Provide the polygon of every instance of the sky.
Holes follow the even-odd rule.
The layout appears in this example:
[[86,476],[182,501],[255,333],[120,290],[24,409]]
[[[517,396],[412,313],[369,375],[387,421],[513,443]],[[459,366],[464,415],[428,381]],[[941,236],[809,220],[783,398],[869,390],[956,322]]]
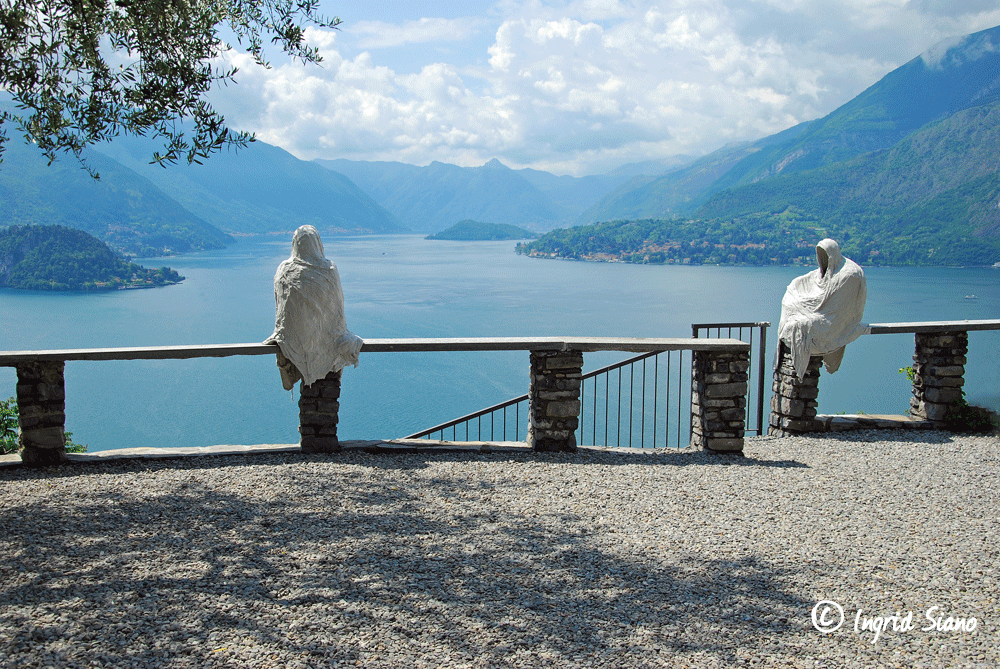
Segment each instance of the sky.
[[238,67],[237,83],[214,92],[212,102],[233,129],[247,130],[301,158],[399,161],[420,166],[437,161],[472,167],[496,158],[513,169],[527,167],[576,176],[604,173],[624,164],[681,155],[698,157],[732,142],[755,140],[830,113],[893,70],[945,40],[1000,25],[1000,7],[995,0],[381,0],[323,0],[320,12],[343,20],[339,30],[309,28],[306,40],[321,51],[322,65],[306,65],[270,55],[271,69],[260,68],[245,53],[229,52],[224,59]]

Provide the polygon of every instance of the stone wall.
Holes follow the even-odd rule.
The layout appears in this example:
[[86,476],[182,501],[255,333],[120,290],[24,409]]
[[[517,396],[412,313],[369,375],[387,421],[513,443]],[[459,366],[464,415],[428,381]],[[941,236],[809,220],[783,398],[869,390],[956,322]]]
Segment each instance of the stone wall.
[[582,380],[583,352],[576,350],[564,351],[530,351],[529,409],[529,424],[526,440],[528,446],[537,451],[575,451],[577,447],[575,432],[578,428],[581,408],[580,395]]
[[818,386],[822,357],[814,356],[810,358],[805,376],[802,380],[797,377],[786,345],[782,342],[779,347],[779,363],[774,372],[768,434],[774,436],[789,436],[822,430],[820,423],[816,420],[818,403]]
[[329,373],[324,379],[319,379],[309,386],[300,383],[299,416],[300,448],[305,453],[336,452],[342,450],[337,435],[337,427],[339,419],[339,404],[342,370]]
[[35,466],[58,464],[67,460],[65,449],[65,418],[64,361],[37,361],[16,364],[18,379],[16,389],[19,417],[21,457],[24,464]]
[[691,442],[692,446],[718,451],[739,452],[743,450],[746,421],[746,400],[748,388],[749,350],[736,352],[693,351],[692,374],[692,421]]
[[963,331],[953,332],[915,333],[914,373],[913,392],[910,404],[910,413],[913,417],[930,421],[937,426],[943,426],[949,412],[963,399],[964,371],[968,349],[968,333]]

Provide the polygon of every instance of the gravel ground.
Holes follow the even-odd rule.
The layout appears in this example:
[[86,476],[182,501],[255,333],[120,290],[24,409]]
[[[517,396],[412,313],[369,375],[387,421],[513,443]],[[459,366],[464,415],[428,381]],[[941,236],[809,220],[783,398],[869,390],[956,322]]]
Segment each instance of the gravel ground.
[[[167,461],[112,461],[40,471],[8,468],[0,476],[0,667],[438,667],[732,667],[1000,667],[1000,563],[997,513],[1000,442],[996,437],[960,437],[934,432],[887,431],[807,438],[751,438],[743,458],[695,451],[537,455],[529,452],[305,455],[296,453],[195,458]],[[840,603],[847,622],[826,635],[813,626],[812,611],[821,599]],[[974,631],[928,629],[927,609],[933,617],[976,619]],[[853,631],[857,611],[871,625],[896,612],[903,618],[880,634]],[[839,619],[832,604],[816,611],[824,623]]]

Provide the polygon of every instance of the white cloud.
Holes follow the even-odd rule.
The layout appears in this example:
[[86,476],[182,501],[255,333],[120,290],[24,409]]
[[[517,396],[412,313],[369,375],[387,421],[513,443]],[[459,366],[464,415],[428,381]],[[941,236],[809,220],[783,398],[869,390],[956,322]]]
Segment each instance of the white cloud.
[[[323,68],[288,63],[265,71],[237,53],[229,58],[240,66],[239,85],[220,91],[217,106],[237,128],[252,130],[304,158],[335,157],[426,163],[435,160],[477,166],[496,156],[508,164],[589,174],[635,160],[712,150],[730,141],[755,139],[831,112],[890,71],[945,38],[1000,24],[1000,10],[942,16],[935,0],[749,0],[507,0],[498,4],[489,29],[483,18],[423,19],[397,25],[376,21],[355,23],[352,34],[315,30],[306,35],[325,55]],[[403,73],[381,64],[378,49],[385,46],[435,45],[476,36],[478,61],[444,63],[433,49],[418,51],[428,60]],[[359,34],[366,50],[355,51],[351,39]],[[966,0],[969,9],[981,6],[976,0]]]
[[459,40],[466,39],[485,23],[484,19],[474,18],[445,19],[441,18],[423,18],[400,25],[395,25],[379,21],[360,21],[343,29],[362,36],[359,42],[360,47],[367,49],[401,46],[411,44]]

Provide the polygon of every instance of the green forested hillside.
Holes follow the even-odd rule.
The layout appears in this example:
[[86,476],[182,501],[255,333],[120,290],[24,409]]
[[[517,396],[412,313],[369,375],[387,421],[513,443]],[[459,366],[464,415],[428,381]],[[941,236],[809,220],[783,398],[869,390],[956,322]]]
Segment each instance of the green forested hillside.
[[41,290],[104,290],[161,286],[176,283],[184,279],[177,272],[168,268],[148,269],[124,259],[113,251],[104,243],[83,231],[59,226],[31,226],[16,226],[0,229],[0,287]]
[[[788,228],[787,240],[797,239],[792,223],[840,239],[845,251],[860,262],[895,264],[981,265],[1000,261],[1000,162],[1000,52],[993,45],[1000,43],[1000,26],[940,45],[885,76],[882,80],[827,116],[742,147],[725,148],[660,178],[638,181],[611,194],[585,214],[586,221],[684,217],[702,220],[692,228],[758,226],[765,232]],[[774,236],[772,258],[795,249]]]
[[426,239],[433,240],[482,241],[517,240],[536,238],[537,234],[516,226],[508,224],[485,223],[471,220],[464,220],[439,233],[427,236]]
[[0,171],[0,226],[19,225],[61,225],[83,230],[106,242],[119,251],[140,256],[167,255],[189,251],[222,248],[233,241],[231,237],[186,210],[146,179],[97,152],[87,152],[87,160],[101,175],[101,181],[95,181],[71,159],[61,160],[50,165],[36,148],[11,140],[6,146]]
[[517,245],[517,252],[535,257],[644,263],[783,265],[814,262],[816,242],[825,237],[836,238],[845,254],[860,263],[880,265],[990,265],[1000,261],[1000,244],[995,237],[978,236],[970,229],[958,230],[952,225],[957,209],[964,210],[990,196],[995,204],[1000,182],[992,175],[947,192],[921,206],[899,213],[897,219],[884,222],[879,213],[874,222],[865,220],[864,211],[844,212],[842,219],[820,218],[781,201],[772,210],[758,201],[758,211],[747,211],[741,215],[710,219],[649,219],[606,222],[551,231],[534,241]]
[[688,219],[659,220],[655,219],[614,221],[551,231],[534,241],[517,245],[517,252],[535,257],[659,264],[735,264],[762,265],[808,263],[815,259],[815,243],[825,235],[806,221],[791,214],[782,220],[711,222]]
[[1000,154],[1000,101],[962,111],[911,134],[889,150],[870,153],[848,161],[773,179],[719,193],[694,214],[697,218],[715,221],[781,222],[790,210],[812,225],[852,239],[843,249],[860,262],[906,265],[910,264],[987,265],[1000,260],[1000,209],[1000,176],[996,156]]

